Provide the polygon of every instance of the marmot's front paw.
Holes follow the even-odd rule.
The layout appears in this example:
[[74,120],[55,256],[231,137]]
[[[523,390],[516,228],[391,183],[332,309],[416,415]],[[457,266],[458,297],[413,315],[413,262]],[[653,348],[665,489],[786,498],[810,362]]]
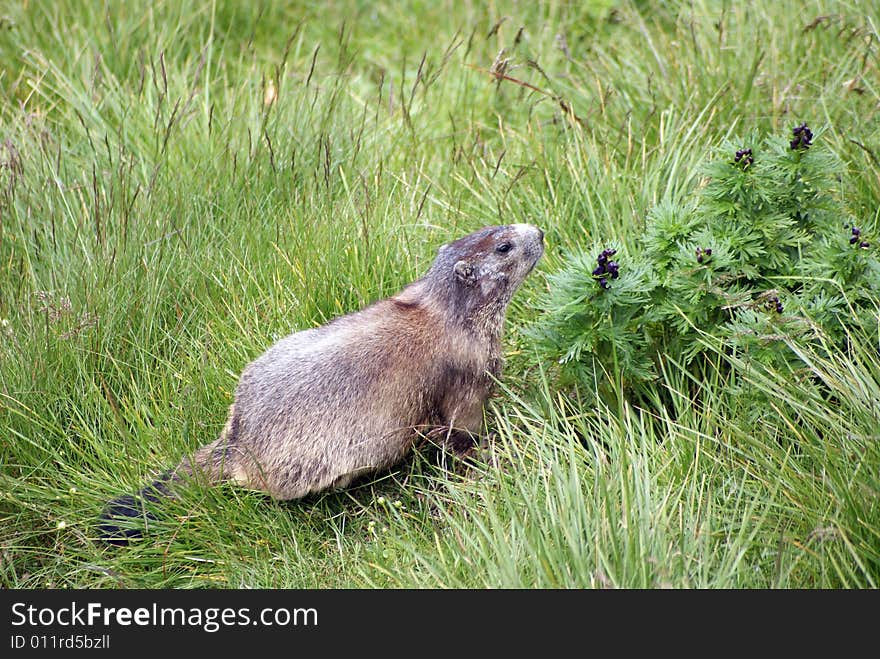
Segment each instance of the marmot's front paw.
[[483,451],[489,450],[496,441],[497,439],[497,433],[493,431],[483,436],[480,437],[479,448]]
[[465,431],[453,431],[450,435],[447,441],[448,448],[459,457],[465,457],[474,453],[481,438]]

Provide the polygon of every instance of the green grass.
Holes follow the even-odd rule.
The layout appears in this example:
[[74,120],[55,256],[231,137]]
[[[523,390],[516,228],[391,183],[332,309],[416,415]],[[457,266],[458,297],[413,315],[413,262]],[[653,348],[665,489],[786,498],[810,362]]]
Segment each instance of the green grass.
[[[772,394],[772,409],[750,410],[721,367],[713,381],[693,382],[670,354],[652,406],[635,408],[620,390],[616,405],[599,404],[591,388],[562,389],[518,329],[535,319],[535,301],[567,252],[596,237],[628,243],[640,235],[647,210],[662,201],[680,199],[700,183],[698,171],[710,151],[733,133],[782,133],[806,119],[847,166],[841,192],[848,208],[876,232],[880,202],[880,28],[873,2],[712,2],[472,3],[322,3],[321,9],[267,2],[6,3],[0,16],[0,581],[3,587],[877,587],[880,579],[880,365],[877,337],[860,337],[847,355],[802,354],[812,377],[742,369],[739,384]],[[484,224],[534,222],[547,232],[548,254],[515,299],[508,316],[504,386],[486,413],[496,439],[483,464],[462,476],[424,456],[348,491],[285,504],[232,487],[192,488],[168,506],[147,540],[117,551],[95,542],[95,520],[106,500],[132,490],[220,432],[240,369],[276,339],[391,294],[426,270],[438,245]],[[486,75],[495,60],[508,58],[507,75],[546,93]]]

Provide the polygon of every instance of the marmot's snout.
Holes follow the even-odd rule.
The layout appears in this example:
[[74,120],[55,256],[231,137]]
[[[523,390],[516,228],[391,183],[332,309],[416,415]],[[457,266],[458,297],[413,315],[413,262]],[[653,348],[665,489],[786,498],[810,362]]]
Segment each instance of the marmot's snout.
[[544,233],[538,226],[525,223],[520,224],[515,224],[511,225],[511,228],[526,235],[534,236],[538,243],[543,243]]
[[543,254],[544,250],[544,245],[543,241],[544,235],[543,231],[539,227],[529,224],[512,224],[509,227],[519,238],[523,245],[523,254],[528,262],[525,274],[527,275],[534,267]]
[[526,239],[531,239],[539,244],[543,244],[544,232],[538,227],[534,225],[522,223],[523,224],[514,224],[510,225],[510,229],[521,235]]

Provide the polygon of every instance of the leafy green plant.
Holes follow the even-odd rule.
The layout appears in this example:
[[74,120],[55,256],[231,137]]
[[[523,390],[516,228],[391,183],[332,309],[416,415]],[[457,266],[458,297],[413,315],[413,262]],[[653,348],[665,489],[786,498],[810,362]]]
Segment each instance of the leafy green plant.
[[[550,291],[541,302],[545,314],[528,330],[544,355],[560,363],[563,380],[602,383],[610,372],[625,385],[638,386],[657,377],[659,361],[668,356],[698,370],[705,361],[708,343],[718,343],[748,359],[770,364],[796,360],[785,341],[808,340],[822,334],[832,339],[831,345],[842,346],[849,331],[873,332],[877,325],[876,301],[880,283],[880,269],[866,224],[851,217],[840,197],[841,163],[830,150],[812,142],[815,137],[805,122],[793,128],[791,138],[769,137],[759,143],[754,136],[736,143],[728,141],[704,168],[703,182],[685,203],[663,202],[649,211],[643,233],[629,250],[617,244],[612,251],[598,243],[568,256],[564,269],[550,276]],[[608,254],[617,259],[608,271]]]

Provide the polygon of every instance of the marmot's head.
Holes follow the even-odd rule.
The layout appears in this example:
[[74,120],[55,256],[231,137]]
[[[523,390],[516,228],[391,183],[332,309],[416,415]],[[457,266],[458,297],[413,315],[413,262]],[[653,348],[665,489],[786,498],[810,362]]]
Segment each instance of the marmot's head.
[[434,263],[426,278],[432,283],[440,284],[439,289],[452,298],[453,306],[468,317],[480,316],[488,323],[491,316],[503,313],[513,294],[533,268],[543,253],[543,232],[537,227],[527,224],[512,224],[499,226],[486,227],[441,247]]

